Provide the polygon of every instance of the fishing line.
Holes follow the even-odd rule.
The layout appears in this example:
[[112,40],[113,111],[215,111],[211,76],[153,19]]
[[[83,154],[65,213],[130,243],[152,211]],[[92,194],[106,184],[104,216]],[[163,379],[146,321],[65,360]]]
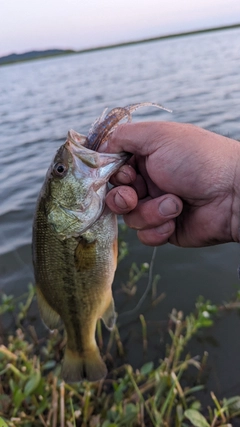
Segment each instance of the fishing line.
[[157,247],[154,247],[150,263],[149,270],[148,281],[146,289],[136,306],[131,310],[123,313],[119,315],[117,320],[119,321],[120,319],[120,323],[118,323],[118,327],[123,326],[123,322],[122,324],[121,322],[123,318],[138,314],[138,312],[146,298],[152,286],[153,282],[152,280],[154,263],[157,251]]

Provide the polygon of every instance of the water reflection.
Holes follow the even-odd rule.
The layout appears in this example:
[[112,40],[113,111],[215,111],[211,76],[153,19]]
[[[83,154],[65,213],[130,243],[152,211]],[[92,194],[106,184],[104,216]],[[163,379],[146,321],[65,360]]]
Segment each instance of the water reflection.
[[[78,55],[36,61],[1,67],[0,94],[1,139],[0,144],[1,179],[0,202],[0,286],[5,292],[20,295],[33,278],[31,260],[31,223],[37,195],[49,164],[56,150],[64,140],[68,130],[72,128],[81,133],[87,133],[90,125],[106,106],[110,108],[145,101],[158,102],[173,110],[173,115],[149,109],[136,111],[135,120],[169,120],[193,123],[234,138],[238,139],[240,118],[239,101],[240,94],[239,77],[240,59],[239,54],[240,30],[235,30],[197,35]],[[153,310],[146,310],[146,316],[149,324],[165,322],[173,306],[187,313],[193,308],[196,298],[200,293],[217,304],[229,299],[239,286],[236,274],[239,258],[237,245],[226,245],[201,249],[178,249],[169,245],[159,249],[155,269],[161,276],[159,291],[167,293],[164,301]],[[239,355],[238,317],[233,313],[225,319],[219,321],[212,333],[222,349],[211,352],[218,379],[222,388],[234,388],[236,383],[234,373]],[[126,279],[127,272],[134,259],[141,263],[151,259],[151,248],[146,248],[137,241],[134,232],[128,231],[127,238],[131,249],[129,255],[119,266],[114,286],[115,297],[119,311],[131,309],[142,294],[145,284],[143,279],[134,300],[119,292],[120,286]],[[140,353],[133,351],[129,343],[128,362],[140,363]],[[155,344],[153,336],[151,357],[158,358],[162,348],[160,340]],[[139,325],[132,329],[127,341],[135,343],[139,338]],[[205,348],[205,344],[199,344],[199,353]],[[150,301],[146,301],[143,308],[147,309]],[[224,360],[229,360],[225,370]]]

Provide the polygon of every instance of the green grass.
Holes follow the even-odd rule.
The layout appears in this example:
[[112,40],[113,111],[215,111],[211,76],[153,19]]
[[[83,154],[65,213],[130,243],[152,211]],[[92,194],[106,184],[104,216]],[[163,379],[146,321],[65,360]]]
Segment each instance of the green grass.
[[[37,338],[36,333],[24,331],[23,323],[34,296],[34,288],[30,286],[28,294],[18,307],[15,317],[17,328],[14,335],[9,335],[5,343],[0,346],[0,426],[23,426],[45,426],[119,427],[152,426],[156,427],[167,426],[183,427],[187,426],[206,427],[227,426],[235,416],[240,415],[240,395],[220,402],[211,392],[212,403],[211,408],[202,408],[197,396],[204,386],[201,382],[201,374],[206,364],[206,353],[201,360],[187,353],[187,346],[192,337],[196,335],[201,328],[211,326],[218,308],[201,298],[197,301],[195,312],[185,317],[182,312],[171,311],[169,326],[170,343],[167,347],[164,359],[156,366],[151,362],[146,363],[138,370],[134,370],[128,363],[110,371],[106,380],[93,383],[84,382],[72,385],[65,384],[59,377],[60,369],[59,355],[62,351],[62,335],[57,331],[42,341]],[[120,355],[124,350],[117,327],[112,331],[108,343],[103,344],[100,322],[97,329],[97,338],[106,362],[112,357],[111,352],[114,345]],[[2,314],[13,309],[14,297],[3,295],[0,310]],[[187,385],[184,376],[190,368],[194,369],[196,380],[194,386]],[[143,336],[143,346],[147,339],[147,323],[142,315],[140,319]]]
[[[116,364],[116,360],[122,361],[125,351],[121,337],[121,327],[116,326],[107,340],[103,338],[101,320],[97,324],[96,338],[104,359],[109,368],[109,373],[106,379],[95,383],[84,382],[76,384],[65,384],[60,377],[61,361],[64,349],[63,335],[61,330],[45,334],[44,338],[38,336],[29,316],[29,312],[35,299],[35,289],[30,285],[27,294],[19,301],[10,295],[2,295],[0,305],[0,325],[4,332],[5,316],[13,315],[14,327],[2,336],[0,348],[0,427],[8,426],[41,427],[151,427],[209,427],[230,426],[240,414],[240,395],[219,401],[213,390],[210,394],[212,404],[203,408],[199,399],[201,390],[205,389],[204,378],[208,356],[205,352],[201,357],[191,356],[188,351],[189,342],[199,331],[212,325],[219,311],[239,308],[239,298],[233,303],[218,307],[200,297],[197,302],[193,313],[186,315],[173,309],[169,317],[168,328],[169,339],[162,359],[155,365],[151,361],[146,363],[139,369],[134,370],[131,365],[122,363]],[[121,287],[129,296],[135,293],[138,281],[148,272],[153,300],[153,306],[161,299],[161,295],[157,296],[156,283],[159,277],[152,277],[153,257],[150,265],[144,263],[139,267],[134,263],[129,272],[129,280]],[[148,324],[141,313],[137,318],[141,329],[143,353],[147,353],[148,341]],[[124,242],[120,242],[119,261],[127,255],[127,247]]]

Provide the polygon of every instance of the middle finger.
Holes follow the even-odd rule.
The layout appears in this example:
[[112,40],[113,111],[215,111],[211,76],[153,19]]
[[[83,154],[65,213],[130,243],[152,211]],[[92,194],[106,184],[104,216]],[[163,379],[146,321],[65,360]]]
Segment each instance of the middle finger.
[[124,220],[127,225],[131,228],[139,230],[147,229],[159,226],[163,224],[169,220],[169,219],[177,217],[181,213],[182,209],[182,201],[177,196],[170,194],[165,194],[165,195],[152,199],[147,198],[139,201],[135,209],[128,213],[124,215]]

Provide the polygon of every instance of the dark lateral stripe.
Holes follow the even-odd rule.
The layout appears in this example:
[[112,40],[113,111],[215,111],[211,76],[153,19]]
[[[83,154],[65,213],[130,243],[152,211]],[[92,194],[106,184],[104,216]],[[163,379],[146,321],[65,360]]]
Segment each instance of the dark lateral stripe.
[[69,336],[71,333],[70,342],[74,341],[74,348],[71,348],[71,350],[75,350],[81,352],[83,351],[82,336],[77,314],[81,308],[79,305],[79,301],[77,295],[77,289],[75,281],[74,272],[75,268],[74,255],[69,249],[67,240],[63,241],[64,264],[63,287],[63,298],[66,298],[66,304],[65,308],[68,319],[68,327],[65,329],[71,328],[71,331],[67,332]]

